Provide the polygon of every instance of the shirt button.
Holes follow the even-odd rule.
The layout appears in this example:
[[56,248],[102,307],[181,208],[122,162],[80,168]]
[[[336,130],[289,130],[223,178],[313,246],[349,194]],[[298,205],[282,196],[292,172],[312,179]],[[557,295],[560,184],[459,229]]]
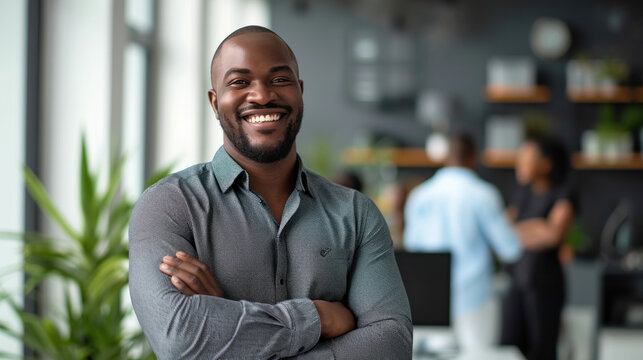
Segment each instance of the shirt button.
[[280,285],[283,285],[284,283],[284,279],[280,279],[279,283],[280,281]]

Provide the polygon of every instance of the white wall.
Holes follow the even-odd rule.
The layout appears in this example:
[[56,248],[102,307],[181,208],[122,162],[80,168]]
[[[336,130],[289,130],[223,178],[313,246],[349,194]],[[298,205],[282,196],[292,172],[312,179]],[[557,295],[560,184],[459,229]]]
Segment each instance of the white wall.
[[200,77],[202,64],[200,56],[201,38],[201,1],[182,1],[165,0],[156,2],[159,8],[158,31],[158,84],[156,118],[157,139],[153,157],[156,161],[155,168],[159,168],[176,161],[178,170],[203,161],[200,151],[200,139],[201,131],[200,124],[202,105],[205,96],[201,91]]
[[[79,174],[78,169],[81,133],[86,133],[90,160],[96,166],[100,161],[104,167],[107,163],[109,152],[110,87],[111,69],[111,0],[54,0],[44,2],[43,25],[41,159],[41,172],[47,188],[63,214],[68,214],[70,222],[77,227],[81,224],[79,197]],[[50,224],[45,224],[45,231],[53,230]]]
[[[79,194],[79,166],[81,133],[86,133],[90,162],[95,172],[100,166],[102,172],[107,168],[109,153],[111,90],[112,2],[108,0],[52,0],[43,2],[42,72],[41,147],[40,159],[42,180],[54,203],[76,230],[82,225]],[[56,282],[47,282],[43,289],[45,302],[43,310],[45,314],[63,307],[62,287]],[[63,237],[62,232],[52,223],[45,218],[41,230],[51,235]]]
[[[0,122],[0,164],[2,171],[0,178],[0,231],[22,232],[24,220],[23,187],[21,167],[24,162],[25,117],[26,41],[27,0],[0,0],[0,44],[2,44],[2,56],[0,56]],[[0,236],[0,252],[3,256],[3,263],[0,267],[0,291],[7,291],[20,303],[22,303],[22,272],[14,272],[6,276],[3,270],[12,267],[18,267],[22,257],[20,243],[15,239]],[[22,354],[22,343],[0,333],[0,352]],[[7,323],[15,329],[21,331],[20,323],[8,306],[1,304],[0,309],[0,321]]]

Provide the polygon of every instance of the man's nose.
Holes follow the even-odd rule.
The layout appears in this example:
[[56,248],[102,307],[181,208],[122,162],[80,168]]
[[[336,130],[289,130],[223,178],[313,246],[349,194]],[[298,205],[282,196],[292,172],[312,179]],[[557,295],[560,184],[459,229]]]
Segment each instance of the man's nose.
[[272,101],[276,100],[276,93],[270,87],[263,83],[256,82],[251,88],[247,96],[247,102],[253,102],[259,104],[264,105]]

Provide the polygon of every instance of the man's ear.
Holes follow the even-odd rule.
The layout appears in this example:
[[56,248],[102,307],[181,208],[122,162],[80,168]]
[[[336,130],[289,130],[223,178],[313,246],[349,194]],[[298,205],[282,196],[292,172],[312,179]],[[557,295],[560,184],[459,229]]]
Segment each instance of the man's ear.
[[299,80],[299,84],[301,91],[302,95],[303,94],[304,88],[304,84],[303,80]]
[[217,97],[216,93],[213,89],[209,89],[211,90],[208,90],[208,94],[209,102],[214,112],[216,118],[219,120],[219,114],[217,109],[218,109]]

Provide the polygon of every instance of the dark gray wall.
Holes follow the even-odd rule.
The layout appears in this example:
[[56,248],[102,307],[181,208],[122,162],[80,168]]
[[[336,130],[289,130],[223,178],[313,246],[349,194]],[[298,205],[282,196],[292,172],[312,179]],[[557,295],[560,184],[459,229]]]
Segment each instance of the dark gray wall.
[[304,92],[305,114],[301,132],[298,138],[298,149],[305,155],[320,138],[328,139],[336,150],[357,141],[367,132],[383,132],[404,140],[411,145],[423,144],[427,132],[412,119],[411,109],[384,112],[352,103],[347,98],[345,88],[346,56],[345,52],[347,36],[361,24],[370,24],[374,22],[363,19],[340,8],[320,2],[313,2],[306,11],[298,11],[291,1],[275,0],[271,4],[272,28],[285,39],[296,54],[300,67],[300,75],[304,82]]
[[[580,132],[595,125],[598,105],[569,103],[565,96],[565,64],[579,54],[600,58],[617,56],[626,59],[632,69],[629,84],[643,86],[643,10],[639,1],[513,1],[491,0],[482,2],[455,1],[456,10],[447,18],[429,13],[416,16],[427,20],[409,30],[419,45],[419,66],[416,71],[421,89],[436,89],[452,96],[458,105],[457,117],[451,125],[454,130],[469,129],[481,141],[484,121],[490,114],[505,113],[519,114],[532,110],[546,113],[553,121],[553,128],[575,152],[579,149]],[[320,140],[330,143],[334,165],[339,166],[339,151],[344,147],[355,144],[367,134],[387,134],[402,145],[422,146],[428,130],[414,119],[412,106],[404,108],[374,109],[357,105],[349,100],[344,89],[347,66],[345,49],[347,36],[362,25],[377,26],[387,30],[385,22],[363,18],[343,7],[321,1],[309,1],[303,11],[293,1],[275,0],[271,3],[273,29],[285,38],[297,55],[305,85],[304,99],[306,108],[302,130],[298,140],[298,147],[306,161]],[[633,236],[643,247],[643,171],[583,171],[578,172],[581,206],[580,221],[591,237],[595,248],[606,219],[622,197],[630,200],[633,218]],[[550,86],[552,98],[547,104],[533,105],[489,104],[484,101],[481,94],[486,81],[486,61],[493,56],[529,56],[535,60],[538,68],[538,83]],[[533,21],[542,16],[558,17],[569,25],[573,40],[572,48],[564,58],[555,60],[536,59],[530,48],[529,37]],[[481,175],[498,186],[507,199],[515,185],[512,171],[480,168]],[[623,25],[620,31],[611,31],[607,22],[615,15],[622,14]],[[414,174],[429,177],[434,169],[416,170]]]

